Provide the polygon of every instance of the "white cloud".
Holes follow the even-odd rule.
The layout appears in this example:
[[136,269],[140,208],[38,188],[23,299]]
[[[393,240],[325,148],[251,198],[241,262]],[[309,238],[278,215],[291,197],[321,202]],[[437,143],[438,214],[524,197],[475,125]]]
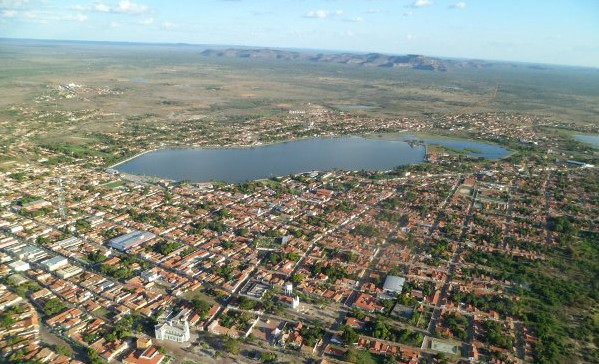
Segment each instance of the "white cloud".
[[162,25],[163,28],[166,29],[172,29],[176,27],[177,25],[173,23],[169,22],[163,22]]
[[63,15],[60,20],[73,21],[83,22],[87,20],[87,15],[86,15],[78,13],[76,14],[71,14]]
[[152,17],[148,18],[147,18],[139,21],[139,24],[145,25],[149,25],[153,23],[154,22],[154,18],[150,18]]
[[321,9],[317,9],[319,10],[311,10],[304,14],[304,17],[309,18],[316,18],[323,19],[328,18],[334,16],[340,16],[344,14],[344,11],[339,9],[338,10],[332,11]]
[[430,6],[433,4],[432,1],[428,0],[417,0],[412,3],[411,7],[416,8],[420,8]]
[[329,11],[321,9],[317,10],[311,10],[307,12],[304,16],[304,17],[311,18],[318,18],[323,19],[328,17],[330,13]]
[[357,16],[359,17],[357,17],[346,19],[345,20],[349,22],[362,22],[364,20],[363,17]]
[[14,10],[3,10],[0,16],[4,18],[12,18],[17,16],[18,12]]
[[118,22],[114,21],[113,21],[110,23],[110,27],[113,28],[117,28],[122,26],[122,24]]
[[68,7],[68,9],[72,10],[85,11],[89,10],[89,7],[87,6],[82,5],[78,4],[76,4]]
[[[145,5],[138,4],[127,0],[123,0],[114,5],[103,2],[94,2],[91,6],[87,7],[87,9],[98,12],[109,13],[107,12],[115,13],[135,15],[144,14],[148,12],[149,8]],[[79,10],[86,8],[86,6],[76,5],[71,8]]]
[[451,6],[453,8],[460,9],[464,9],[466,7],[466,3],[464,1],[460,1]]
[[103,3],[95,3],[93,4],[92,5],[92,9],[93,11],[102,12],[110,12],[111,8],[110,5]]
[[148,11],[148,7],[147,6],[134,3],[128,0],[123,0],[119,2],[117,6],[113,8],[113,12],[121,13],[136,14],[146,13]]
[[414,38],[414,36],[410,33],[408,33],[405,37],[408,42],[412,41]]
[[9,9],[20,8],[28,4],[30,0],[0,0],[0,8]]
[[2,10],[0,17],[5,18],[12,18],[21,21],[36,23],[46,23],[50,21],[72,21],[83,22],[88,19],[87,15],[79,13],[69,14],[60,14],[53,12],[33,10],[24,11],[10,10]]

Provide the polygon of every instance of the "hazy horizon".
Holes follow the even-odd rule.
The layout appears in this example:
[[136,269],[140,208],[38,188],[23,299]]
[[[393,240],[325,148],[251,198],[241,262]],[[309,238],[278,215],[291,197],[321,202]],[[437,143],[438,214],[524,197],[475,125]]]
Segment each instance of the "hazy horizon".
[[55,42],[91,44],[145,46],[181,46],[196,47],[208,49],[262,49],[277,50],[309,54],[323,53],[336,54],[346,53],[353,54],[367,54],[372,53],[392,56],[413,55],[449,60],[460,61],[473,61],[494,62],[510,64],[534,65],[573,68],[578,68],[599,70],[599,66],[590,66],[566,64],[536,62],[528,61],[506,60],[482,58],[460,57],[456,57],[441,55],[410,53],[399,53],[370,51],[330,49],[302,48],[252,45],[234,44],[210,44],[179,42],[152,42],[130,41],[94,40],[80,39],[82,40],[70,39],[23,38],[12,38],[0,37],[0,41],[23,42]]
[[251,47],[340,50],[355,52],[397,54],[420,54],[428,56],[593,67],[599,67],[599,24],[594,15],[599,14],[599,3],[589,0],[582,0],[573,4],[561,1],[525,2],[510,0],[499,2],[484,2],[473,0],[346,0],[342,1],[322,0],[209,0],[198,2],[179,1],[166,3],[155,0],[115,1],[58,0],[51,3],[39,0],[0,0],[0,36],[8,38],[35,39],[53,39],[119,42],[211,44],[227,44]]

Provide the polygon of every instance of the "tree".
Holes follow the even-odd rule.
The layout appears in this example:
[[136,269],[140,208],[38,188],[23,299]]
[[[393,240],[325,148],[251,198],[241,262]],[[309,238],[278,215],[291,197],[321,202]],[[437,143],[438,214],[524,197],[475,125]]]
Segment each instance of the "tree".
[[387,340],[391,339],[391,333],[389,329],[383,320],[379,317],[375,322],[372,328],[372,335],[373,337],[382,339]]
[[211,305],[207,302],[198,298],[194,298],[191,302],[193,308],[200,317],[201,321],[205,318],[211,307]]
[[301,284],[304,279],[304,278],[303,274],[299,273],[295,273],[291,276],[290,281],[296,286],[297,286]]
[[101,253],[98,251],[92,251],[94,252],[90,252],[87,256],[87,259],[91,262],[95,264],[99,263],[105,260],[106,260],[106,256]]
[[87,350],[87,354],[89,361],[87,361],[91,364],[103,364],[104,362],[100,357],[98,353],[93,349],[92,348],[88,348]]
[[295,252],[290,252],[285,255],[286,259],[293,261],[298,261],[300,258],[299,254]]
[[358,335],[350,326],[344,325],[342,331],[342,339],[345,345],[352,345],[358,341]]
[[358,361],[358,355],[357,350],[353,347],[349,347],[344,356],[344,360],[351,363],[357,363]]
[[71,351],[67,346],[63,345],[56,345],[54,349],[55,349],[56,353],[69,357],[71,356]]
[[98,333],[95,333],[91,334],[85,334],[87,335],[83,336],[83,339],[86,343],[91,344],[96,341],[98,337]]
[[239,300],[239,308],[240,308],[244,310],[250,310],[254,308],[256,306],[257,302],[247,298],[243,296],[241,296]]
[[260,357],[260,361],[263,363],[272,363],[276,362],[277,358],[277,354],[273,352],[261,352]]
[[384,361],[383,359],[383,364],[397,364],[397,360],[396,358],[392,356],[387,356],[389,357],[385,357]]
[[0,317],[0,326],[6,328],[10,327],[11,326],[16,322],[15,320],[10,313],[6,312],[7,313],[3,313]]
[[438,353],[435,355],[435,359],[436,359],[438,364],[448,364],[449,362],[446,357],[444,353]]
[[356,254],[352,251],[350,250],[345,253],[345,257],[347,262],[354,262],[356,259]]
[[245,237],[249,235],[249,230],[246,228],[241,228],[236,231],[236,235],[240,236]]
[[175,242],[163,242],[154,246],[154,250],[159,253],[163,255],[168,255],[179,247],[179,244]]
[[231,354],[236,355],[240,352],[239,346],[237,340],[236,340],[232,338],[227,338],[225,342],[223,344],[223,349],[227,352]]
[[66,304],[60,300],[56,298],[53,298],[49,300],[44,304],[43,309],[44,313],[49,316],[53,315],[63,310],[66,306]]

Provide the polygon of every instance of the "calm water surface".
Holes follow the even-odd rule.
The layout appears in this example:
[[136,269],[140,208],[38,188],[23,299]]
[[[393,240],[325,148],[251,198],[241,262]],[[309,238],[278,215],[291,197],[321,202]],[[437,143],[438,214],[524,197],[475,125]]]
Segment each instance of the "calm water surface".
[[424,157],[425,151],[423,146],[411,146],[401,141],[385,141],[354,137],[347,138],[307,139],[249,148],[193,149],[170,149],[151,152],[119,165],[114,169],[131,174],[154,176],[177,180],[190,180],[194,182],[223,181],[235,183],[244,181],[318,170],[322,171],[334,169],[353,170],[390,170],[400,165],[420,163]]
[[427,144],[436,144],[451,148],[464,151],[468,155],[475,157],[478,157],[490,159],[497,159],[505,156],[508,152],[507,150],[497,145],[458,139],[447,139],[419,138],[419,140],[423,140]]
[[599,147],[599,135],[574,135],[575,139],[589,144],[595,147]]
[[[399,140],[372,139],[357,137],[344,137],[342,138],[328,138],[306,139],[249,148],[193,149],[168,149],[147,153],[117,166],[113,169],[130,174],[153,176],[175,180],[189,180],[193,182],[225,181],[232,183],[318,170],[323,171],[335,169],[350,170],[391,170],[401,165],[421,163],[425,155],[425,148],[421,145],[410,146],[407,142]],[[462,147],[472,147],[484,154],[488,145],[481,143],[465,143]],[[497,158],[493,145],[488,155],[481,155],[488,158]],[[439,140],[440,144],[448,141]]]

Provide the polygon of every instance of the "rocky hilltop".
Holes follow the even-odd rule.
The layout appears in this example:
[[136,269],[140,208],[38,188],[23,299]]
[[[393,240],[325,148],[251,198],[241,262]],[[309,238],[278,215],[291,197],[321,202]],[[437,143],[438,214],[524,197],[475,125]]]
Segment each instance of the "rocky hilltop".
[[317,54],[302,53],[293,51],[266,49],[231,49],[219,50],[207,49],[200,54],[209,57],[245,58],[266,59],[293,60],[307,61],[328,63],[351,64],[367,67],[395,68],[400,67],[432,71],[446,71],[449,64],[455,62],[418,55],[408,55],[394,56],[377,53],[359,54],[345,53],[333,54],[335,53],[327,54],[323,53]]

